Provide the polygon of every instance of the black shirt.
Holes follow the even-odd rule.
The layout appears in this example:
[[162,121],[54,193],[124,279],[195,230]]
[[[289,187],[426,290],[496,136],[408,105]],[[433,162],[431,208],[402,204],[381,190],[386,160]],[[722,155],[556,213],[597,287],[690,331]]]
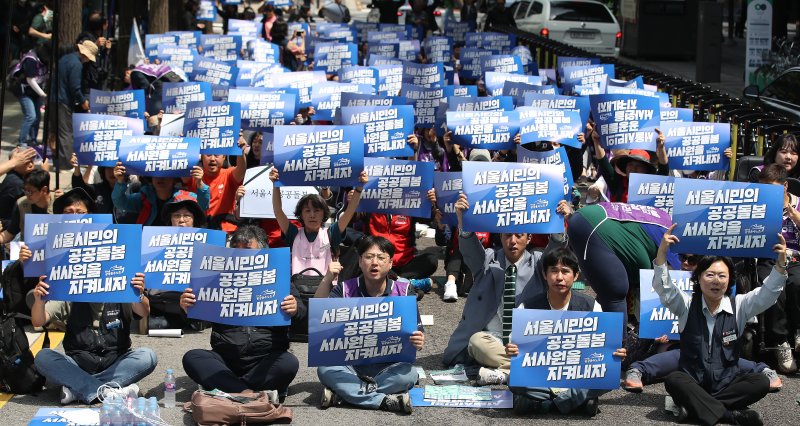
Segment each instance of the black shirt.
[[24,179],[22,175],[12,170],[11,172],[7,173],[2,183],[0,183],[0,219],[7,222],[11,217],[12,212],[16,204],[17,200],[24,195],[23,189]]

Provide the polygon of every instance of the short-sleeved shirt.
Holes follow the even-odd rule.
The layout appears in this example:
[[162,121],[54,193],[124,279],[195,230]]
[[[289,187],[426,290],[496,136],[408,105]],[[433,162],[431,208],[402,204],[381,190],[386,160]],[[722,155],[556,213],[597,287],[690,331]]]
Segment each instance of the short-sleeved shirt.
[[[66,324],[66,323],[71,311],[71,302],[53,300],[45,303],[45,310],[49,317],[49,324],[60,326]],[[102,314],[104,303],[90,303],[89,306],[90,306],[92,315],[93,327],[98,328]]]
[[[328,233],[331,248],[332,247],[338,247],[342,240],[342,234],[338,225],[338,221],[334,221],[329,227],[325,228]],[[288,228],[285,236],[283,237],[287,247],[293,247],[294,240],[300,229],[292,225]],[[314,233],[304,232],[309,242],[313,243],[316,239],[319,231]]]
[[[47,34],[52,33],[52,27],[44,18],[43,14],[36,14],[33,18],[31,22],[31,28],[32,28],[39,32]],[[35,39],[38,44],[42,44],[49,43],[49,41],[37,37]]]
[[[209,186],[210,198],[209,207],[206,213],[210,216],[215,216],[225,214],[231,214],[234,213],[236,189],[243,183],[234,177],[235,168],[220,169],[222,170],[215,176],[205,173],[203,177],[203,182]],[[197,190],[194,179],[189,186],[189,190],[196,192]]]

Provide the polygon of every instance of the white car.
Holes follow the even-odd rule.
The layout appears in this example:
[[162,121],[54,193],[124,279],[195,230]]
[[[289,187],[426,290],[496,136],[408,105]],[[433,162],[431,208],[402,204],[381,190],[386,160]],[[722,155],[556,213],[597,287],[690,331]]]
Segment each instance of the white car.
[[605,5],[597,1],[589,0],[519,0],[510,6],[519,29],[530,32],[589,51],[598,55],[619,57],[622,38],[619,22]]

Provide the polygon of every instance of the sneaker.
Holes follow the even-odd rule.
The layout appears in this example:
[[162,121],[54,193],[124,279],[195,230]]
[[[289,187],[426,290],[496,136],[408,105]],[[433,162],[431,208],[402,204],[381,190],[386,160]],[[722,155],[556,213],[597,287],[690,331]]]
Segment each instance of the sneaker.
[[333,406],[340,404],[340,399],[338,395],[332,391],[328,386],[324,387],[321,399],[320,406],[321,409],[326,409]]
[[732,411],[732,415],[735,422],[735,424],[742,426],[762,426],[764,423],[763,419],[760,413],[754,410],[750,409],[745,409],[743,410],[736,410]]
[[457,287],[454,282],[446,282],[444,289],[443,300],[446,302],[454,302],[458,300],[458,296]]
[[432,282],[431,278],[426,278],[422,279],[410,279],[409,282],[413,287],[426,293],[432,289]]
[[797,366],[793,356],[791,348],[787,341],[777,346],[776,356],[777,362],[777,370],[784,374],[791,374],[797,371]]
[[545,414],[549,411],[551,403],[550,401],[542,401],[534,399],[524,395],[515,394],[513,397],[513,411],[515,415]]
[[599,412],[599,398],[593,398],[586,401],[583,407],[583,411],[586,416],[591,417],[595,417]]
[[66,405],[71,403],[77,400],[78,398],[68,387],[64,386],[62,386],[61,397],[60,402],[62,405]]
[[797,330],[795,334],[795,351],[799,356],[800,354],[800,330]]
[[501,385],[507,383],[507,375],[504,373],[498,370],[481,367],[479,373],[477,383],[479,386],[494,385]]
[[765,368],[762,372],[769,380],[770,384],[769,388],[769,392],[773,393],[782,390],[782,381],[776,371],[769,368]]
[[401,412],[407,414],[412,414],[413,408],[410,397],[408,393],[399,394],[387,395],[382,402],[380,406],[380,410],[395,412]]
[[689,413],[687,409],[685,407],[681,406],[677,406],[677,415],[676,422],[679,423],[684,423],[688,422],[689,417]]
[[118,388],[110,386],[106,387],[100,392],[99,399],[103,400],[115,398],[120,399],[126,398],[129,394],[133,393],[138,396],[140,390],[137,384],[132,384],[122,388]]
[[636,393],[641,393],[643,390],[642,374],[640,370],[633,368],[627,370],[623,387],[623,389],[629,392]]
[[270,403],[277,405],[280,403],[279,400],[279,395],[277,390],[266,390],[262,392],[268,397]]

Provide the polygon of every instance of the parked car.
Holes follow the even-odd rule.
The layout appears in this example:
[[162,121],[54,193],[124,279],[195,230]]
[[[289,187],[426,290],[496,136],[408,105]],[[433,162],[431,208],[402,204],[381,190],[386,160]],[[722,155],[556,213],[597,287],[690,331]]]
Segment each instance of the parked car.
[[619,57],[622,35],[618,21],[606,6],[598,1],[590,0],[519,0],[509,7],[513,10],[518,29],[541,35],[585,50],[599,55]]
[[745,88],[743,93],[745,98],[752,102],[786,117],[793,121],[800,122],[800,67],[794,67],[785,71],[769,84],[760,93],[757,85],[752,85]]

